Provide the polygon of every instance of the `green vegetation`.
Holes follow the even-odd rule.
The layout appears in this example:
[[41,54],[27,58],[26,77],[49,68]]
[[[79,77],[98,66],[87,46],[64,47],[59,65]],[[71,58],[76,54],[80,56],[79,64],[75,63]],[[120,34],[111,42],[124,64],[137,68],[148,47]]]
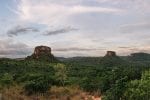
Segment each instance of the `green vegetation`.
[[142,78],[139,80],[133,80],[127,84],[127,88],[124,94],[125,99],[128,100],[149,100],[150,96],[150,70],[148,71],[147,71],[142,74]]
[[13,78],[10,74],[6,73],[1,77],[1,78],[0,82],[2,87],[6,87],[9,88],[9,86],[13,84]]
[[49,76],[43,75],[31,74],[33,75],[29,75],[25,78],[27,78],[26,82],[24,84],[25,91],[26,91],[29,93],[27,94],[31,93],[30,94],[39,92],[43,93],[49,90],[53,81]]
[[57,64],[54,66],[55,72],[55,79],[57,80],[58,84],[64,86],[65,84],[66,78],[67,80],[67,75],[65,74],[67,74],[66,70],[67,72],[65,65],[63,64]]
[[[5,95],[6,89],[10,89],[16,88],[17,85],[20,89],[21,93],[26,94],[24,95],[30,96],[35,95],[40,93],[45,94],[49,93],[50,94],[54,94],[52,92],[54,87],[58,89],[63,88],[61,90],[63,94],[68,95],[75,95],[68,91],[71,91],[71,87],[79,87],[78,90],[82,91],[87,92],[91,94],[96,93],[100,94],[103,100],[149,100],[150,96],[150,61],[146,60],[141,60],[142,59],[148,59],[148,55],[146,58],[139,57],[132,59],[132,57],[120,57],[114,56],[116,57],[104,57],[98,58],[86,57],[62,59],[61,63],[51,63],[42,61],[28,60],[20,60],[22,61],[7,59],[0,59],[0,92]],[[54,91],[60,95],[62,95],[60,92],[56,92],[57,90]],[[140,60],[134,60],[139,58]],[[66,98],[61,100],[67,100]],[[70,87],[68,88],[65,87]],[[18,94],[19,95],[20,91]],[[58,97],[60,96],[55,96]]]

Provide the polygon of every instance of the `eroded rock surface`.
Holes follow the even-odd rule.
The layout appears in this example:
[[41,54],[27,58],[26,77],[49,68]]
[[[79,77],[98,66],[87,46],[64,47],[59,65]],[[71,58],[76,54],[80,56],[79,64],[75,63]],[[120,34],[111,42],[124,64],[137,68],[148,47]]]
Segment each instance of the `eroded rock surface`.
[[47,46],[37,46],[36,48],[35,46],[34,53],[32,55],[27,57],[27,59],[33,59],[37,60],[48,61],[53,62],[58,60],[53,56],[53,54],[51,52],[51,48]]
[[107,51],[106,57],[107,56],[113,57],[111,56],[116,56],[116,52],[114,51]]
[[44,54],[48,55],[52,55],[51,52],[51,48],[46,46],[37,46],[36,48],[35,46],[34,54],[33,55],[37,58],[39,58],[40,55],[44,55]]

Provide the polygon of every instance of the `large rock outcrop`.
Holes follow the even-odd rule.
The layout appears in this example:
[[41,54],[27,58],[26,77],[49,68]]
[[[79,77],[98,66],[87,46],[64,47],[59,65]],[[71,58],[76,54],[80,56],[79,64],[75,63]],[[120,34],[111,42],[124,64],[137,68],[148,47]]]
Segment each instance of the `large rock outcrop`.
[[35,46],[34,53],[32,55],[27,57],[26,59],[32,59],[42,61],[54,62],[58,61],[53,55],[51,52],[51,48],[47,46],[37,46],[36,48]]
[[123,64],[125,64],[125,61],[118,56],[117,56],[115,51],[107,51],[106,55],[103,57],[102,58],[100,61],[100,63],[101,65],[106,67],[117,66]]
[[52,55],[51,52],[51,48],[46,46],[37,46],[36,48],[35,46],[34,54],[33,54],[37,60],[41,55],[46,55],[44,54],[48,55]]
[[116,56],[116,52],[114,51],[107,51],[107,52],[105,56],[107,56],[111,57]]

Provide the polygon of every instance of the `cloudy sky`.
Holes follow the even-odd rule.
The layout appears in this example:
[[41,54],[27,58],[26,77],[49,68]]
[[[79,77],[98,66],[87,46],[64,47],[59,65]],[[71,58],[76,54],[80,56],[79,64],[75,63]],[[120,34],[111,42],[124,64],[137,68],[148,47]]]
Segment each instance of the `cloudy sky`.
[[14,58],[19,57],[24,57],[31,54],[35,46],[42,45],[50,46],[54,55],[57,56],[69,57],[78,56],[103,56],[107,50],[111,50],[115,51],[120,55],[128,55],[134,52],[145,52],[150,53],[150,0],[0,0],[0,57],[10,57]]

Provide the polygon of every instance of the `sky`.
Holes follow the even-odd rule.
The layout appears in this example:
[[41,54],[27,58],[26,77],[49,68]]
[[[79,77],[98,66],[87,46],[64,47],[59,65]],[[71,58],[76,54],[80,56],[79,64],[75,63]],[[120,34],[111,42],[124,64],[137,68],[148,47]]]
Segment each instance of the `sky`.
[[118,55],[124,56],[136,52],[141,52],[150,53],[150,6],[150,0],[0,0],[0,57],[7,57],[14,58],[25,57],[33,53],[34,47],[38,46],[43,45],[51,47],[52,52],[55,56],[62,57],[87,56],[104,56],[107,50],[116,51]]

